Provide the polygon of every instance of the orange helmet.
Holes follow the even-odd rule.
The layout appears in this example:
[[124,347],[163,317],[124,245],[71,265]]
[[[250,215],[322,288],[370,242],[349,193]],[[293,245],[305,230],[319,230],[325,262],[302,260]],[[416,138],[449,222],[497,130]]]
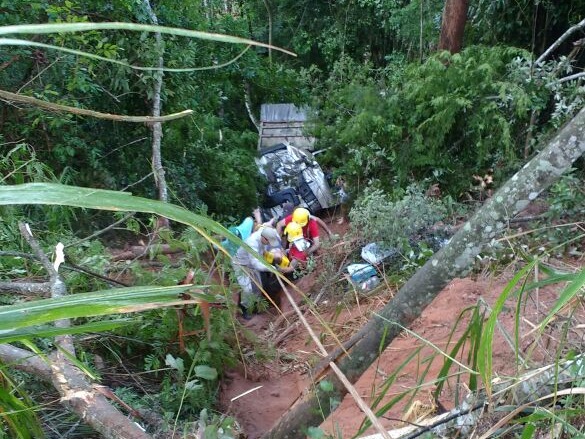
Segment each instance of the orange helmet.
[[310,214],[309,210],[305,208],[296,208],[293,213],[292,216],[292,221],[293,221],[302,227],[306,226],[309,220]]

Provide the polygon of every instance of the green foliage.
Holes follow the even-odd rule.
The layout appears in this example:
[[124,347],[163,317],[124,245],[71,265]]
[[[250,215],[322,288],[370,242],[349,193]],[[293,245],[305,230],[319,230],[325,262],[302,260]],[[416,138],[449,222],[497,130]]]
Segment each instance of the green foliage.
[[346,175],[352,187],[358,190],[371,179],[379,180],[387,191],[397,184],[403,187],[414,179],[440,183],[445,192],[457,197],[469,187],[472,175],[493,168],[499,181],[516,169],[525,147],[524,133],[530,118],[530,111],[542,107],[545,97],[550,95],[543,83],[530,82],[509,67],[514,59],[530,57],[527,53],[514,48],[473,46],[456,55],[437,54],[421,64],[396,63],[384,70],[377,70],[342,59],[320,93],[319,114],[315,132],[319,140],[319,147],[328,149],[323,163],[337,168]]
[[583,179],[575,172],[563,175],[549,190],[549,194],[550,204],[548,212],[551,218],[558,219],[562,217],[569,218],[577,218],[582,217],[585,213],[585,191],[583,187]]
[[441,18],[444,2],[439,0],[416,0],[408,2],[393,0],[380,1],[374,1],[377,5],[377,13],[383,20],[384,27],[390,30],[395,44],[399,47],[400,51],[408,54],[411,59],[420,59],[435,50],[440,33]]
[[560,3],[547,1],[533,0],[523,0],[518,2],[507,0],[478,0],[470,2],[469,23],[470,39],[489,45],[509,44],[529,50],[535,50],[541,52],[559,37],[569,27],[577,23],[583,18],[582,13],[585,7],[583,0],[568,0]]
[[202,409],[199,415],[199,419],[197,422],[199,432],[202,432],[202,439],[235,439],[239,437],[237,430],[235,421],[232,417],[221,415],[214,413],[210,414],[208,409]]
[[0,157],[0,171],[2,175],[0,184],[21,184],[35,181],[39,182],[44,181],[55,181],[56,179],[50,168],[38,160],[37,155],[33,148],[23,142],[15,146]]
[[[157,372],[159,387],[155,393],[141,398],[140,406],[151,407],[154,403],[169,422],[176,417],[192,417],[205,408],[213,407],[216,401],[218,376],[226,367],[233,366],[236,361],[236,353],[230,344],[232,328],[230,321],[231,317],[228,311],[219,311],[212,314],[210,333],[211,339],[206,338],[201,315],[188,313],[183,323],[186,334],[196,332],[201,335],[191,336],[186,340],[188,346],[185,353],[175,352],[170,343],[176,338],[178,329],[176,312],[163,310],[150,313],[143,319],[139,332],[127,327],[118,334],[133,338],[125,346],[126,352],[118,352],[118,355],[133,356],[142,351],[144,356],[144,370]],[[150,353],[144,352],[144,346],[151,346]],[[114,350],[119,351],[120,347],[112,346]],[[137,363],[134,367],[142,366]]]
[[361,197],[357,199],[349,214],[352,228],[360,237],[363,242],[379,242],[391,247],[401,248],[408,244],[409,238],[414,237],[444,218],[445,210],[440,202],[425,196],[421,189],[416,186],[410,186],[403,197],[395,202],[391,197],[379,189],[371,188],[366,189]]
[[[293,71],[267,62],[251,50],[236,63],[222,69],[166,76],[163,91],[163,111],[167,113],[189,107],[197,110],[189,124],[166,124],[162,152],[164,165],[167,170],[174,200],[190,208],[197,208],[204,204],[217,215],[238,215],[256,205],[257,173],[254,163],[257,137],[245,115],[242,81],[246,81],[254,104],[272,100],[281,101],[301,89]],[[153,179],[148,179],[150,148],[148,127],[122,125],[31,109],[18,117],[12,111],[3,121],[3,131],[9,141],[25,138],[32,145],[42,161],[58,174],[69,168],[73,183],[84,186],[120,189],[132,186],[133,192],[151,197],[157,196]],[[123,65],[105,64],[98,59],[25,48],[22,55],[0,72],[0,82],[43,100],[120,114],[144,113],[152,94],[153,73],[134,71]],[[152,36],[123,30],[112,32],[91,30],[81,33],[40,34],[38,42],[66,47],[128,64],[153,66],[158,58]],[[151,23],[141,3],[120,1],[109,4],[76,0],[50,5],[39,3],[37,12],[20,21],[45,21],[44,13],[52,23],[86,23],[98,15],[102,21],[137,21]],[[164,65],[171,68],[212,66],[233,59],[243,48],[214,42],[164,35],[165,50]],[[156,12],[161,23],[244,36],[249,36],[249,21],[223,13],[213,22],[199,5],[159,2]],[[0,46],[7,59],[12,56],[4,46]],[[38,75],[29,80],[28,70]],[[275,78],[279,78],[279,86],[275,87]]]
[[257,192],[258,171],[254,162],[256,143],[256,136],[249,133],[239,133],[221,128],[221,120],[209,117],[202,133],[194,126],[171,132],[168,137],[171,144],[176,142],[183,145],[180,161],[171,158],[168,162],[169,185],[174,197],[191,208],[198,206],[205,205],[209,211],[239,217],[242,212],[250,211],[253,207],[258,205]]
[[0,437],[5,437],[4,432],[8,433],[8,437],[22,439],[40,439],[45,437],[39,420],[35,411],[34,402],[20,385],[14,381],[5,365],[0,365]]

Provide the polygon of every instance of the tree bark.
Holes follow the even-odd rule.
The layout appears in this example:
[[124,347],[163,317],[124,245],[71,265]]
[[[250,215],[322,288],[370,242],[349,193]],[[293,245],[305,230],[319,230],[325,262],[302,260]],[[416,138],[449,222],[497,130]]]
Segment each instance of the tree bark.
[[446,50],[454,54],[460,52],[463,45],[464,32],[467,19],[468,6],[469,6],[468,0],[447,0],[444,7],[442,18],[441,30],[438,50]]
[[[160,201],[168,202],[168,187],[166,182],[165,171],[162,164],[161,149],[162,138],[163,136],[161,122],[154,122],[151,126],[153,135],[152,142],[152,148],[153,168]],[[158,118],[161,112],[161,94],[163,81],[164,53],[164,48],[161,34],[156,31],[155,36],[156,42],[155,49],[158,55],[158,68],[154,74],[154,86],[152,106],[152,113],[153,117]],[[158,25],[158,19],[150,4],[149,0],[143,0],[143,4],[153,24]]]
[[[583,109],[553,138],[543,150],[500,188],[453,237],[447,245],[414,274],[387,305],[346,343],[350,348],[347,356],[339,349],[323,360],[322,365],[336,359],[340,369],[353,384],[400,332],[400,327],[387,322],[394,322],[406,327],[415,320],[445,286],[455,277],[465,276],[471,269],[479,252],[505,230],[509,220],[526,207],[544,190],[557,180],[580,157],[585,153],[585,109]],[[334,392],[325,393],[317,386],[295,403],[270,431],[264,435],[262,439],[304,439],[307,427],[319,425],[330,413],[330,405],[318,403],[333,398],[341,400],[345,393],[343,385],[336,379],[335,374],[323,367],[325,372],[316,376],[315,380],[327,379],[334,384]]]

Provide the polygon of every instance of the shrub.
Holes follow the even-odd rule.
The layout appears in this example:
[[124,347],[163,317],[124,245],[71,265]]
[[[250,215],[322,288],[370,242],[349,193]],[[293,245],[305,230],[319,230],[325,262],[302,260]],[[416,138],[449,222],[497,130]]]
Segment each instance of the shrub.
[[408,240],[420,234],[445,217],[447,211],[440,201],[427,197],[417,185],[411,185],[407,188],[404,198],[394,202],[389,195],[381,190],[370,187],[365,190],[362,196],[357,199],[349,214],[352,225],[352,229],[360,238],[364,242],[377,242],[394,247],[402,247],[408,244]]

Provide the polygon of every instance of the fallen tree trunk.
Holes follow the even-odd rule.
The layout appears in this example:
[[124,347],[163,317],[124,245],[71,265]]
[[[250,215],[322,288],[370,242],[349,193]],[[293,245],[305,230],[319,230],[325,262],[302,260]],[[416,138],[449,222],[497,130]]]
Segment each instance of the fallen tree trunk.
[[[394,322],[404,326],[410,325],[452,279],[466,275],[472,267],[476,257],[484,247],[505,230],[510,219],[524,209],[563,174],[580,157],[585,153],[585,108],[562,128],[543,150],[500,188],[454,236],[446,246],[415,273],[386,306],[354,335],[348,344],[352,347],[346,356],[340,348],[323,360],[321,364],[327,364],[331,361],[338,361],[339,368],[352,384],[356,382],[378,356],[401,331],[399,326],[387,322]],[[306,394],[291,407],[271,430],[264,435],[262,439],[305,439],[307,427],[320,425],[330,413],[331,405],[318,403],[333,398],[341,400],[346,391],[333,372],[324,367],[324,372],[315,377],[316,381],[326,379],[334,384],[334,391],[326,393],[318,386],[311,386],[314,390]]]

